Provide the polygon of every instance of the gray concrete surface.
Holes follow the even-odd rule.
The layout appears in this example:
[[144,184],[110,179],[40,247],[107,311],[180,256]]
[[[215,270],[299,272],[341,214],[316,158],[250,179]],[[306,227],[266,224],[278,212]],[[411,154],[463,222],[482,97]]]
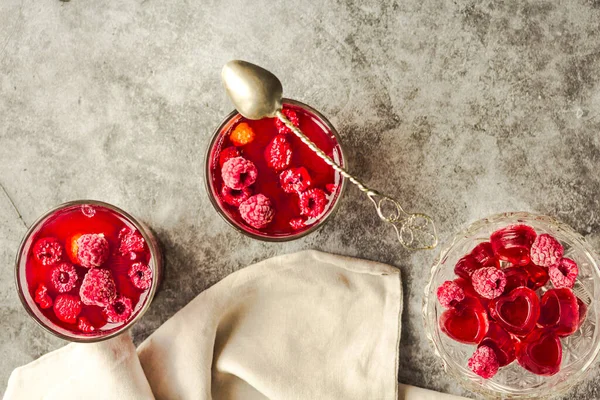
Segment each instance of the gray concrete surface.
[[[218,1],[1,0],[0,5],[0,373],[0,390],[4,389],[11,370],[65,344],[37,328],[22,309],[13,286],[13,258],[25,227],[50,207],[71,199],[92,198],[114,203],[142,219],[156,231],[166,250],[167,278],[150,311],[132,331],[138,343],[200,292],[241,267],[274,255],[310,248],[390,263],[403,271],[406,304],[399,381],[455,394],[468,394],[445,375],[424,337],[420,311],[422,290],[435,252],[410,253],[399,247],[390,231],[379,224],[367,200],[354,189],[347,191],[338,214],[320,231],[293,243],[271,244],[253,241],[232,230],[212,209],[203,186],[203,156],[210,133],[231,108],[219,83],[219,70],[228,59],[241,58],[264,65],[283,79],[285,95],[308,103],[325,113],[339,130],[354,171],[378,189],[398,195],[409,209],[424,210],[435,216],[445,237],[466,223],[495,212],[524,210],[552,214],[570,224],[600,249],[600,82],[600,4],[599,0],[535,1],[341,0],[337,2]],[[596,365],[587,379],[565,398],[599,399],[600,373]]]

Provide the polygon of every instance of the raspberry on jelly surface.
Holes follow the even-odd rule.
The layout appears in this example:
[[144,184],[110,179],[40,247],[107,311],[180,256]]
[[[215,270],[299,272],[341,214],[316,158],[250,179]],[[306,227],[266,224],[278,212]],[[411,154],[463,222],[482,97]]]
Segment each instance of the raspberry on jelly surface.
[[52,299],[48,293],[47,294],[48,289],[47,288],[44,284],[40,284],[36,290],[35,293],[35,302],[39,304],[40,308],[45,309],[52,307],[53,303]]
[[117,323],[122,322],[126,322],[130,317],[132,313],[132,303],[130,299],[126,297],[122,296],[117,298],[113,303],[105,307],[104,312],[109,322]]
[[51,280],[56,290],[60,293],[65,293],[69,291],[75,287],[78,278],[76,269],[73,265],[67,262],[62,262],[52,268],[51,275]]
[[35,244],[33,248],[33,253],[35,257],[42,265],[47,266],[53,265],[57,263],[61,260],[63,253],[63,248],[59,240],[53,237],[47,237],[38,240]]
[[273,219],[275,211],[269,198],[262,194],[259,194],[252,196],[240,204],[239,209],[240,214],[244,221],[253,227],[259,229],[264,227],[270,223]]
[[[299,127],[299,119],[295,111],[288,109],[283,109],[282,113],[283,113],[287,118],[294,126]],[[282,134],[292,133],[291,129],[286,126],[279,118],[275,118],[275,124],[279,133]]]
[[563,255],[564,251],[563,247],[555,238],[548,234],[542,234],[537,236],[531,247],[530,253],[531,261],[537,265],[550,268],[558,265]]
[[75,296],[68,294],[61,294],[56,297],[54,304],[54,312],[58,319],[64,322],[68,323],[73,324],[77,323],[77,318],[80,313],[82,309],[82,304],[79,298]]
[[571,259],[567,258],[562,258],[558,265],[554,267],[549,268],[548,274],[552,283],[555,288],[572,288],[574,285],[579,272],[578,266],[576,262]]
[[244,188],[240,190],[233,189],[225,185],[223,185],[221,192],[221,197],[224,202],[232,206],[237,207],[251,196],[252,192],[248,187]]
[[282,188],[286,193],[291,193],[302,192],[306,190],[312,185],[311,178],[307,170],[303,166],[298,168],[291,168],[280,173],[279,177]]
[[131,266],[128,272],[128,275],[131,281],[136,288],[144,290],[150,288],[152,281],[152,271],[149,266],[143,263],[138,262],[131,265]]
[[219,166],[222,168],[225,162],[232,158],[234,158],[240,156],[240,152],[237,148],[232,146],[232,147],[225,148],[225,149],[220,152],[219,157]]
[[284,135],[278,135],[268,144],[265,150],[264,155],[268,166],[278,172],[288,168],[291,162],[292,155],[292,151],[290,143]]
[[119,252],[123,255],[133,252],[143,252],[145,248],[144,245],[145,241],[141,234],[137,230],[133,230],[127,227],[124,227],[119,234],[120,243],[119,248]]
[[299,194],[299,205],[301,214],[310,218],[316,218],[320,216],[325,210],[327,205],[327,197],[324,191],[317,188],[313,188]]
[[257,180],[258,172],[256,166],[250,161],[242,157],[236,157],[230,159],[224,163],[221,173],[222,178],[225,185],[233,189],[240,190],[252,185]]
[[230,135],[230,139],[232,143],[236,146],[243,146],[252,142],[255,137],[255,133],[248,123],[242,122],[235,127]]
[[499,367],[498,359],[496,353],[488,346],[483,345],[478,347],[471,357],[468,361],[468,367],[476,374],[486,379],[492,378],[498,371]]
[[83,279],[80,291],[80,297],[84,304],[89,305],[94,305],[104,307],[114,302],[117,296],[115,282],[110,271],[104,269],[94,268],[88,271]]
[[105,237],[101,234],[85,234],[77,239],[77,258],[80,265],[89,268],[101,266],[109,257],[109,244]]
[[463,289],[456,283],[452,281],[446,281],[438,287],[437,292],[437,296],[439,301],[442,306],[446,308],[450,308],[455,306],[465,298],[465,293]]
[[473,287],[478,294],[484,298],[491,299],[498,297],[503,293],[507,280],[504,272],[498,268],[492,267],[484,267],[473,272],[471,278]]

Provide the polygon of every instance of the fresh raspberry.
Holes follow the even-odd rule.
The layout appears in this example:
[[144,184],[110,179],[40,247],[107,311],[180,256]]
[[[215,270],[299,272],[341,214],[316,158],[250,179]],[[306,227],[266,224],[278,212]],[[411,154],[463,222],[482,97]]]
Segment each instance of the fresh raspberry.
[[143,252],[145,248],[144,245],[145,241],[141,234],[137,230],[133,230],[127,227],[124,227],[119,234],[120,243],[119,248],[119,252],[123,255],[133,252]]
[[40,308],[45,309],[47,309],[51,307],[53,303],[52,298],[48,295],[47,291],[48,291],[47,287],[43,284],[39,284],[35,292],[35,302],[39,304]]
[[239,207],[242,202],[246,200],[252,195],[252,191],[247,187],[240,190],[232,189],[225,185],[221,189],[221,196],[224,202],[235,207]]
[[249,125],[249,124],[245,122],[241,122],[235,127],[230,135],[230,139],[232,143],[236,146],[243,146],[253,141],[255,137],[255,134],[253,130]]
[[481,296],[488,299],[492,299],[498,297],[503,293],[507,280],[504,272],[496,267],[484,267],[473,272],[471,277],[473,286],[476,292]]
[[38,240],[35,244],[33,249],[33,253],[35,257],[42,265],[47,266],[53,265],[57,263],[62,258],[63,252],[63,248],[58,239],[51,237],[47,237]]
[[538,236],[533,243],[530,252],[531,261],[537,265],[550,268],[558,265],[563,255],[564,251],[563,247],[555,238],[548,234],[543,234]]
[[327,203],[327,198],[325,193],[323,190],[316,188],[307,190],[299,195],[299,201],[300,213],[311,218],[316,218],[322,214],[325,210]]
[[448,308],[454,307],[465,298],[465,294],[464,290],[453,281],[446,281],[438,287],[437,294],[438,299],[440,303],[443,307]]
[[232,158],[234,158],[240,156],[240,154],[239,150],[235,147],[231,146],[231,147],[223,149],[219,155],[219,166],[222,168],[225,162]]
[[337,187],[337,185],[333,184],[326,184],[325,187],[326,191],[330,194],[332,194],[336,191]]
[[243,202],[242,202],[239,208],[240,215],[247,223],[255,228],[259,229],[269,224],[272,220],[274,216],[274,210],[271,201],[264,194],[259,194],[252,196]]
[[265,158],[269,167],[275,170],[276,172],[281,171],[289,167],[292,155],[292,151],[290,143],[284,135],[278,135],[269,143],[265,150],[264,155]]
[[562,258],[558,266],[549,268],[548,272],[550,279],[552,283],[555,288],[572,288],[578,275],[579,270],[576,262],[568,258]]
[[110,271],[103,269],[94,268],[89,270],[83,279],[79,294],[84,304],[89,305],[96,305],[102,307],[106,306],[111,303],[116,299],[116,286],[114,280]]
[[306,225],[305,221],[303,218],[297,217],[299,218],[294,218],[289,221],[289,224],[291,228],[295,230],[299,230],[305,227]]
[[62,321],[67,323],[74,324],[77,322],[77,318],[80,313],[82,309],[82,304],[79,298],[75,296],[68,294],[61,294],[56,297],[54,304],[54,312],[58,319]]
[[281,185],[285,193],[291,193],[302,192],[306,190],[312,185],[311,178],[307,170],[303,166],[298,168],[291,168],[282,172],[279,176]]
[[130,299],[126,297],[122,296],[115,300],[112,304],[108,305],[104,310],[105,313],[109,322],[117,323],[120,322],[126,322],[132,314],[132,303]]
[[221,171],[223,181],[225,185],[233,189],[240,190],[251,185],[256,181],[258,173],[256,166],[252,162],[241,157],[236,157],[225,162]]
[[107,259],[109,255],[109,244],[105,237],[101,234],[85,234],[77,239],[77,258],[80,264],[85,267],[90,268],[96,267],[102,265]]
[[51,274],[51,280],[56,290],[61,293],[65,293],[69,291],[75,287],[78,278],[76,269],[73,265],[67,262],[63,262],[53,267]]
[[150,288],[152,281],[152,271],[149,266],[143,263],[136,263],[132,264],[128,272],[128,277],[129,275],[131,281],[136,288],[144,290]]
[[486,379],[492,378],[498,371],[499,367],[498,357],[494,351],[488,346],[483,345],[478,347],[471,357],[468,361],[468,367],[476,374]]
[[78,320],[78,329],[84,333],[91,333],[95,331],[96,329],[89,321],[86,317],[80,317]]
[[[285,109],[281,111],[294,126],[299,127],[299,119],[295,111],[289,109]],[[286,126],[279,118],[275,118],[275,124],[279,133],[282,134],[292,133],[291,129]]]

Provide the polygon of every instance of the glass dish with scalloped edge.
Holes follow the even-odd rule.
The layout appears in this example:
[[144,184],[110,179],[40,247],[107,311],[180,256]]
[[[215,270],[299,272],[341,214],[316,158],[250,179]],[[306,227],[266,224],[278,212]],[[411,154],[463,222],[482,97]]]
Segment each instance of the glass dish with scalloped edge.
[[[490,398],[517,399],[547,398],[564,394],[583,378],[595,362],[600,351],[600,336],[597,328],[600,312],[598,301],[600,297],[600,273],[598,257],[584,238],[568,226],[551,217],[521,212],[509,212],[488,217],[475,222],[458,233],[443,246],[439,256],[433,264],[429,281],[425,288],[423,304],[423,316],[427,336],[433,346],[434,351],[441,361],[446,372],[458,381],[467,389]],[[436,293],[437,289],[444,281],[455,279],[454,267],[458,260],[473,249],[478,244],[489,240],[491,233],[512,224],[523,224],[531,226],[538,234],[547,233],[559,240],[564,247],[564,256],[575,260],[579,267],[579,273],[573,291],[588,307],[586,319],[577,331],[568,337],[560,338],[562,345],[562,360],[559,372],[551,376],[542,376],[531,373],[520,366],[516,360],[506,366],[500,368],[497,374],[489,379],[485,379],[472,372],[466,365],[477,345],[462,344],[452,339],[440,330],[438,320],[444,309],[438,302]],[[542,292],[552,287],[550,281],[538,291]]]

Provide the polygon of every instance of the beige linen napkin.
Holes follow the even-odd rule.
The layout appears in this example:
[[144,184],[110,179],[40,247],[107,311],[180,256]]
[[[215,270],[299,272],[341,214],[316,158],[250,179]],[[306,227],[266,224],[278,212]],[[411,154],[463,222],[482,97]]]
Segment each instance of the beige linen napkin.
[[232,274],[198,296],[163,325],[135,350],[128,335],[97,344],[71,344],[13,372],[4,399],[78,399],[82,398],[141,399],[203,399],[227,400],[298,399],[451,399],[455,397],[402,385],[397,387],[397,373],[402,297],[399,271],[387,265],[312,251],[272,258]]

